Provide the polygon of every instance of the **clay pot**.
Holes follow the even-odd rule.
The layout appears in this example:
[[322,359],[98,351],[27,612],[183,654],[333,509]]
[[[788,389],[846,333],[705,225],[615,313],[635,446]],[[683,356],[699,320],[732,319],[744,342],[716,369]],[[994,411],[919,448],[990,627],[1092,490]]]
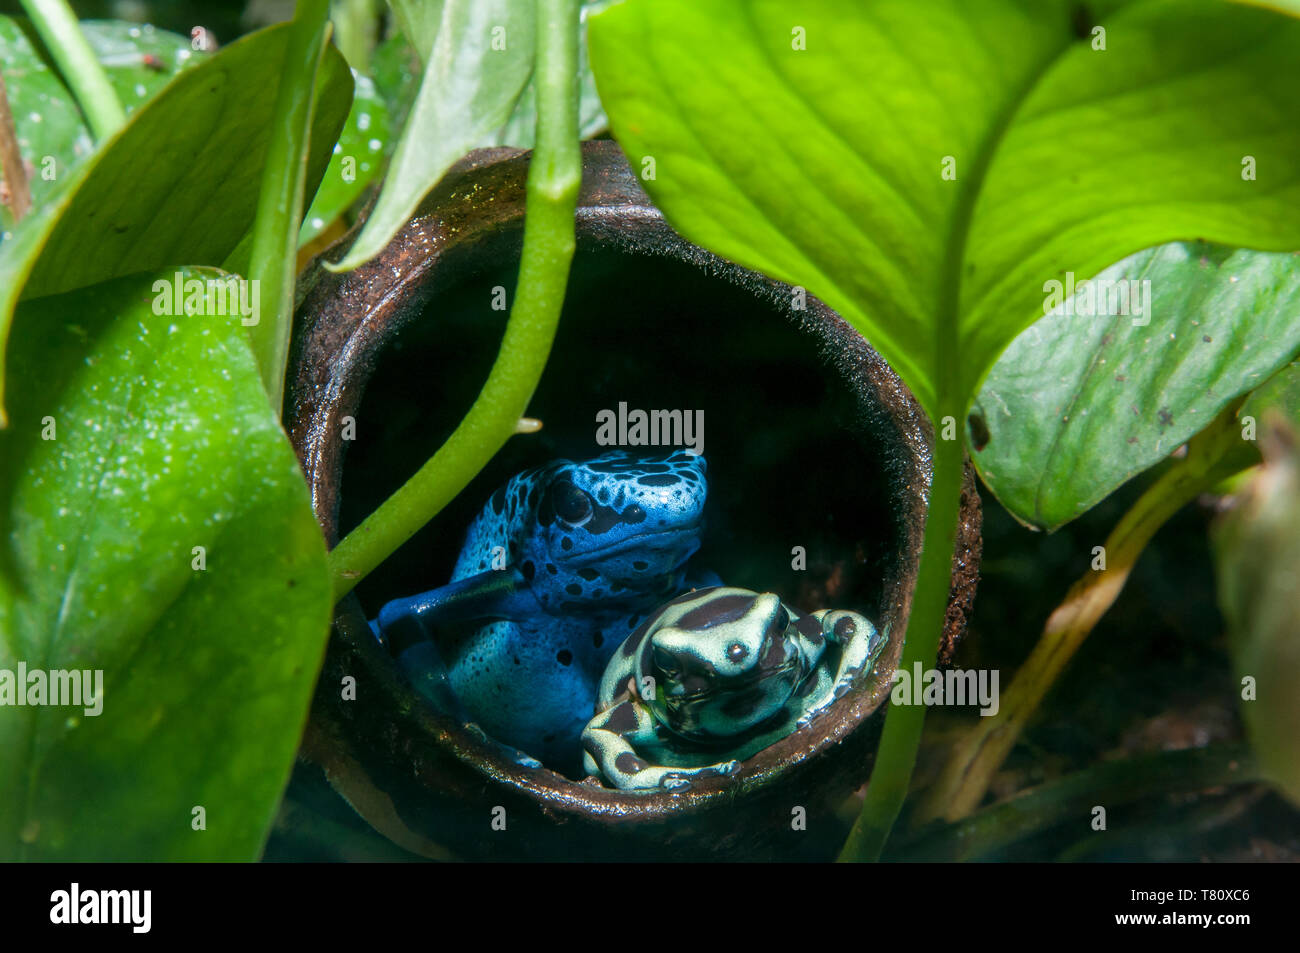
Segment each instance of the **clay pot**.
[[[810,295],[802,309],[797,291],[726,262],[678,237],[649,199],[614,142],[584,145],[584,179],[577,215],[577,249],[564,318],[543,381],[528,411],[546,424],[538,436],[518,436],[460,498],[339,605],[302,752],[370,824],[401,846],[430,857],[560,859],[789,859],[833,856],[847,824],[835,809],[868,778],[915,585],[926,507],[931,435],[929,423],[902,382],[852,327]],[[807,727],[747,760],[735,776],[698,781],[685,792],[621,792],[504,761],[478,735],[426,707],[375,643],[365,623],[385,600],[445,583],[469,519],[509,474],[555,456],[595,457],[595,411],[621,402],[644,409],[704,409],[710,488],[705,545],[696,559],[730,584],[774,591],[800,609],[851,608],[867,613],[891,639],[877,668]],[[512,289],[521,241],[528,154],[500,149],[475,152],[453,170],[377,260],[340,276],[313,267],[304,275],[285,415],[309,482],[318,518],[332,543],[428,458],[470,405],[497,349],[506,314],[491,307]],[[944,646],[949,654],[965,624],[978,576],[980,505],[967,467]],[[342,691],[346,677],[355,678],[355,698]],[[352,419],[356,440],[343,439]],[[340,259],[345,242],[326,253]]]

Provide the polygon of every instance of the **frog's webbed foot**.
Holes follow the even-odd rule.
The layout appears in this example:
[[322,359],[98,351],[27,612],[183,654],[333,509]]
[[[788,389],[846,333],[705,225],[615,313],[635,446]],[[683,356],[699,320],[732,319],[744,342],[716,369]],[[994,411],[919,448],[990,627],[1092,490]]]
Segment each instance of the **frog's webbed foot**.
[[632,697],[617,703],[593,718],[582,734],[585,767],[591,774],[598,774],[615,787],[625,790],[661,789],[678,792],[689,787],[693,779],[732,774],[739,766],[739,761],[732,760],[701,767],[676,767],[650,764],[638,754],[638,746],[644,749],[655,741],[656,735],[653,717],[647,709]]
[[714,776],[729,776],[739,769],[740,762],[736,760],[731,760],[710,765],[694,768],[678,768],[658,769],[666,772],[660,779],[659,786],[671,791],[679,791],[689,788],[693,779],[701,779]]
[[491,747],[507,759],[518,765],[530,768],[543,768],[542,763],[525,752],[497,740],[491,736],[475,722],[464,722],[465,728],[483,743]]
[[834,683],[834,697],[840,697],[860,673],[870,669],[888,641],[867,618],[859,613],[847,610],[821,610],[812,614],[821,622],[824,638],[841,646],[841,655]]
[[396,655],[395,661],[415,690],[441,712],[463,722],[467,718],[451,688],[448,670],[437,648],[432,641],[425,639],[413,643]]

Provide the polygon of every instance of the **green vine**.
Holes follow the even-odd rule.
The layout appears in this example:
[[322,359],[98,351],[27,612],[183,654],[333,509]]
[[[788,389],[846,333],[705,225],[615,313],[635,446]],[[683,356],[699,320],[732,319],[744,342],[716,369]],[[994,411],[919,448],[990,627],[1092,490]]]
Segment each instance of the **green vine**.
[[[917,662],[928,668],[935,663],[947,611],[965,452],[957,439],[935,440],[928,512],[919,571],[899,670],[910,671]],[[907,795],[924,722],[925,708],[919,705],[890,707],[863,808],[839,855],[839,861],[877,861]]]
[[125,113],[105,72],[81,30],[75,15],[65,0],[22,0],[23,7],[75,97],[96,140],[101,141],[112,135],[125,124]]
[[497,358],[477,399],[451,436],[420,470],[336,546],[329,556],[336,600],[344,595],[434,516],[471,481],[517,430],[548,359],[563,304],[575,243],[574,216],[581,175],[578,116],[578,34],[579,0],[538,0],[537,66],[535,75],[538,109],[536,144],[527,181],[527,211],[516,295]]

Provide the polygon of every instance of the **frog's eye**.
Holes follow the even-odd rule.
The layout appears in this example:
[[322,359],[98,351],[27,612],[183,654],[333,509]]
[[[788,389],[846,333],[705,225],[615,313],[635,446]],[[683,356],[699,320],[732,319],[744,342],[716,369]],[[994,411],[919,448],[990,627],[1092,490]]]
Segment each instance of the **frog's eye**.
[[670,678],[675,677],[677,673],[677,659],[671,653],[659,646],[655,646],[653,650],[653,661],[655,666],[663,676]]
[[580,524],[592,515],[592,502],[589,496],[570,482],[563,481],[554,485],[552,489],[553,503],[556,514],[567,523],[574,525]]

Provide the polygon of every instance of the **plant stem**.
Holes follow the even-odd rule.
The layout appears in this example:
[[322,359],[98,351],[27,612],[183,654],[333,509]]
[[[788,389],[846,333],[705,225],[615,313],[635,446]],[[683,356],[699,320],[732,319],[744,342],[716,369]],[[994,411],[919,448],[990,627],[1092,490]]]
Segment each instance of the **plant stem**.
[[252,235],[248,277],[259,284],[260,304],[257,323],[249,327],[250,338],[265,387],[278,417],[282,408],[285,370],[293,314],[297,243],[303,211],[305,178],[316,76],[327,36],[329,0],[298,0],[286,47]]
[[[917,662],[927,667],[934,665],[947,612],[964,461],[963,445],[959,439],[936,440],[933,452],[933,469],[921,559],[899,670],[910,671]],[[849,834],[839,857],[840,861],[877,861],[908,792],[912,771],[925,719],[925,706],[890,706],[862,811]]]
[[22,0],[23,7],[58,67],[62,77],[76,98],[96,141],[102,141],[116,132],[125,122],[125,113],[106,74],[81,30],[75,15],[64,0]]
[[952,822],[973,812],[983,800],[991,780],[1015,744],[1026,723],[1076,651],[1121,592],[1137,560],[1157,530],[1182,508],[1225,476],[1221,464],[1240,441],[1233,404],[1193,441],[1185,458],[1173,462],[1121,519],[1104,542],[1104,568],[1090,571],[1075,582],[1060,605],[1051,613],[1038,644],[1002,696],[997,714],[981,719],[955,747],[939,778],[918,808],[915,821],[922,824],[940,816]]
[[452,435],[424,466],[340,543],[329,555],[337,599],[343,596],[451,501],[514,434],[540,379],[550,352],[563,303],[575,244],[574,213],[582,174],[578,129],[578,32],[579,0],[538,0],[537,71],[538,113],[536,143],[527,181],[527,210],[517,290],[498,356],[477,399]]
[[1075,818],[1081,831],[1087,831],[1093,805],[1112,807],[1151,796],[1202,790],[1226,784],[1259,781],[1259,770],[1247,744],[1162,752],[1116,761],[1102,762],[1072,775],[1021,792],[953,824],[927,828],[902,845],[894,859],[913,861],[956,861],[977,859],[1005,846],[1045,830],[1069,818]]
[[369,73],[371,56],[377,41],[379,24],[377,0],[333,0],[331,18],[335,28],[335,41],[350,66],[361,73]]
[[17,140],[16,129],[8,100],[6,85],[0,73],[0,171],[9,193],[9,203],[15,223],[20,222],[31,207],[31,195],[29,182]]

